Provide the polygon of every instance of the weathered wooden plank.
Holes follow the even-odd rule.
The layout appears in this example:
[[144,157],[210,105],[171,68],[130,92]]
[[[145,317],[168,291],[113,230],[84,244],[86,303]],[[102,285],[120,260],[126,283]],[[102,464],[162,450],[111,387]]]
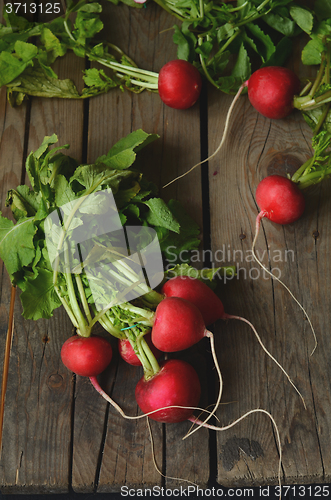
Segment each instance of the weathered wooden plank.
[[[94,389],[87,378],[76,376],[75,395],[74,417],[73,434],[73,448],[71,485],[75,492],[79,492],[86,493],[95,491],[99,477],[101,457],[103,453],[104,443],[104,433],[109,410],[106,408],[109,406],[106,402]],[[116,375],[117,367],[116,342],[113,341],[114,353],[112,361],[110,365],[100,378],[101,385],[106,392],[110,394]],[[93,332],[96,334],[110,336],[97,324]]]
[[[6,88],[1,88],[0,93],[0,99],[1,103],[0,110],[1,134],[0,153],[1,189],[0,201],[3,215],[11,218],[10,209],[5,208],[6,195],[8,190],[17,186],[21,181],[25,145],[24,141],[27,109],[25,104],[18,110],[11,108],[6,97]],[[21,451],[18,444],[19,440],[15,432],[17,428],[17,419],[13,408],[18,408],[16,403],[17,393],[17,375],[15,371],[16,366],[12,356],[10,360],[8,383],[6,394],[3,433],[0,468],[0,478],[1,490],[6,491],[6,486],[15,484],[17,472],[21,458]],[[8,320],[11,284],[2,261],[1,264],[1,340],[0,349],[3,354],[8,324]],[[13,337],[14,351],[18,338],[18,330],[15,326]],[[2,12],[4,2],[0,1],[0,8]],[[3,366],[3,356],[1,356],[1,374]]]
[[[322,435],[329,443],[328,398],[323,393],[323,428],[317,424],[316,394],[311,385],[311,378],[317,366],[328,373],[323,350],[317,350],[313,357],[308,357],[314,345],[309,326],[298,307],[283,288],[269,279],[251,259],[250,251],[255,229],[254,219],[257,213],[254,196],[257,184],[268,173],[285,173],[284,167],[297,169],[310,155],[310,132],[298,112],[284,120],[272,122],[260,116],[250,107],[246,97],[242,97],[235,110],[227,141],[222,152],[210,164],[210,198],[212,242],[215,259],[218,250],[225,249],[224,260],[236,263],[240,269],[238,277],[223,287],[223,299],[227,313],[242,315],[253,322],[267,347],[288,372],[304,396],[308,409],[304,410],[300,400],[280,371],[263,353],[246,326],[236,323],[219,326],[220,336],[218,350],[225,381],[224,400],[232,400],[237,402],[223,407],[219,414],[222,424],[228,424],[252,408],[264,408],[272,413],[280,430],[283,452],[284,483],[294,483],[328,481],[323,464],[325,459],[320,450]],[[312,235],[316,227],[316,216],[312,212],[317,203],[313,196],[313,204],[309,203],[304,218],[291,226],[280,228],[266,221],[263,225],[256,248],[260,255],[269,250],[269,263],[306,308],[322,341],[324,335],[322,328],[323,304],[320,310],[320,294],[326,296],[329,284],[323,292],[317,289],[316,282],[323,288],[317,264],[318,252]],[[218,479],[220,483],[230,486],[269,484],[277,482],[278,456],[270,424],[263,415],[253,415],[227,433],[218,433],[219,468]],[[226,96],[221,97],[215,92],[211,97],[209,108],[209,139],[210,151],[214,150],[219,141],[219,130],[223,129],[225,117],[231,98]],[[260,457],[254,460],[244,453],[240,454],[234,437],[254,443],[260,451]],[[318,213],[319,221],[329,217],[327,211]],[[326,186],[317,191],[326,194]],[[268,266],[267,255],[262,260]]]
[[[52,492],[63,493],[68,491],[70,478],[71,462],[71,429],[73,390],[72,375],[62,364],[60,358],[60,350],[64,341],[72,332],[71,324],[62,308],[56,311],[54,317],[47,321],[40,320],[36,322],[24,321],[21,317],[22,310],[18,302],[15,320],[16,328],[11,357],[11,388],[6,406],[4,432],[7,437],[3,450],[2,491],[31,493]],[[37,149],[45,135],[58,134],[60,144],[71,143],[70,154],[78,159],[82,157],[83,102],[54,99],[40,99],[34,98],[29,101],[30,112],[28,133],[25,135],[25,122],[18,132],[20,140],[28,139],[27,152]],[[84,62],[73,56],[68,55],[56,68],[60,78],[69,74],[80,80]],[[19,151],[12,136],[11,142],[2,141],[2,146],[6,145],[8,158]],[[25,103],[21,108],[16,109],[11,112],[16,114],[16,127],[24,118]],[[22,182],[20,172],[15,186]],[[20,166],[22,170],[22,157]]]

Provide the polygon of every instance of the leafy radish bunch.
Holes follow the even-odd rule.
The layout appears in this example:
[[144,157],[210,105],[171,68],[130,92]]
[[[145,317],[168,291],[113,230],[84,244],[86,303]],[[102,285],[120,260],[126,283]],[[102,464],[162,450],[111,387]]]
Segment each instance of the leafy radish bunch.
[[[86,98],[106,92],[115,87],[125,88],[138,94],[144,89],[154,92],[159,92],[162,101],[168,106],[178,109],[187,109],[195,103],[199,96],[202,84],[200,72],[193,64],[181,59],[170,61],[162,67],[159,73],[138,68],[134,61],[117,46],[100,40],[100,32],[104,26],[100,16],[103,7],[97,2],[92,3],[94,8],[89,7],[90,0],[81,0],[77,2],[68,2],[65,12],[50,22],[35,22],[28,27],[25,19],[12,13],[10,20],[6,19],[6,26],[0,26],[6,31],[2,38],[3,46],[0,50],[1,57],[17,58],[14,47],[16,41],[22,44],[21,50],[29,50],[33,79],[27,84],[25,72],[26,67],[24,63],[16,63],[14,72],[9,64],[1,73],[0,86],[6,85],[11,89],[7,96],[12,105],[21,103],[26,95],[37,95],[45,97]],[[99,69],[94,66],[85,70],[83,76],[85,86],[80,93],[73,81],[65,80],[65,86],[57,76],[54,69],[47,65],[41,68],[39,64],[39,50],[48,52],[49,48],[43,34],[45,28],[51,35],[53,42],[62,48],[57,54],[53,54],[52,61],[71,50],[79,57],[87,57],[89,61],[99,63]],[[111,76],[105,73],[104,68],[112,70]],[[71,22],[73,14],[77,15],[76,21]]]

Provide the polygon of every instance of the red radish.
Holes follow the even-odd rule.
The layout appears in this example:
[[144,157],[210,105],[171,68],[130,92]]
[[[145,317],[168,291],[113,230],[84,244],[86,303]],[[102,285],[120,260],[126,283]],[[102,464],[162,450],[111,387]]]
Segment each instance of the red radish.
[[206,422],[210,419],[217,409],[220,403],[223,386],[222,375],[218,363],[214,345],[214,337],[212,333],[206,329],[204,320],[198,307],[189,301],[179,297],[170,297],[162,300],[159,304],[156,309],[152,331],[152,343],[161,351],[174,352],[186,349],[197,343],[204,337],[208,337],[210,341],[211,350],[215,366],[219,379],[219,388],[218,397],[213,410],[208,416],[205,421]]
[[274,279],[276,279],[287,291],[300,308],[306,317],[311,328],[315,342],[315,345],[311,354],[314,352],[317,346],[317,341],[315,331],[310,319],[305,309],[287,286],[276,276],[260,262],[255,252],[255,246],[259,233],[261,221],[264,217],[275,223],[283,225],[290,224],[298,220],[303,214],[305,207],[305,201],[304,196],[297,185],[291,180],[285,177],[277,175],[272,175],[263,179],[258,185],[256,192],[256,201],[259,207],[260,211],[256,218],[256,225],[255,234],[252,245],[252,254],[257,263]]
[[222,138],[216,150],[207,158],[201,161],[189,169],[188,171],[172,180],[163,187],[167,187],[177,180],[183,177],[199,166],[211,159],[219,152],[223,145],[228,131],[230,119],[233,109],[243,90],[247,87],[249,100],[255,109],[264,116],[271,119],[276,119],[285,118],[293,110],[294,96],[300,92],[300,79],[290,70],[282,67],[274,66],[269,66],[260,69],[254,72],[249,79],[242,83],[237,92],[229,108],[226,118]]
[[206,329],[204,320],[200,311],[194,304],[183,298],[177,297],[169,297],[161,301],[156,309],[152,331],[152,342],[160,351],[167,352],[177,352],[188,348],[200,341],[204,336],[208,336],[209,332]]
[[194,105],[200,94],[202,86],[202,81],[201,76],[197,68],[185,60],[178,59],[167,62],[160,70],[158,80],[158,90],[161,100],[168,106],[177,109],[186,109]]
[[257,111],[264,116],[271,119],[279,119],[284,118],[292,112],[293,108],[293,100],[295,95],[299,93],[301,84],[299,79],[294,72],[286,68],[275,66],[271,66],[261,68],[253,73],[249,79],[244,83],[248,90],[248,97],[250,102]]
[[[193,408],[197,406],[201,395],[201,389],[198,375],[192,366],[183,360],[175,359],[170,359],[161,364],[160,371],[147,380],[142,376],[136,387],[135,392],[136,400],[143,413],[148,413],[160,409],[160,410],[150,415],[150,418],[157,421],[167,423],[174,423],[186,420],[192,416]],[[181,406],[189,408],[163,408],[169,406]]]
[[214,323],[219,319],[226,319],[223,304],[216,294],[204,283],[200,280],[192,278],[188,276],[178,276],[167,281],[163,286],[161,292],[166,297],[180,297],[194,304],[201,312],[205,325],[209,325]]
[[305,207],[305,199],[303,194],[295,183],[291,180],[285,177],[278,175],[272,175],[263,179],[258,185],[256,192],[256,201],[261,211],[259,215],[260,217],[265,217],[278,224],[289,224],[294,222],[300,218],[304,211]]
[[76,335],[66,340],[61,349],[61,358],[64,365],[70,370],[79,375],[89,377],[96,376],[103,372],[110,362],[112,358],[112,348],[109,342],[105,338],[98,336],[83,337],[79,335]]
[[[119,353],[123,360],[131,365],[136,366],[141,366],[141,362],[137,356],[129,340],[130,339],[118,339],[118,345]],[[149,331],[144,337],[149,347],[156,358],[156,360],[160,358],[162,354],[153,344],[151,338],[151,334]]]

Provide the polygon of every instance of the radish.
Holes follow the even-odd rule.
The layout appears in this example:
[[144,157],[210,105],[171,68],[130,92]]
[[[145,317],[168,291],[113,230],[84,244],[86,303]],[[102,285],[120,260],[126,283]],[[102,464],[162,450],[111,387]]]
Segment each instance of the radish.
[[[135,366],[141,366],[141,362],[134,350],[131,344],[129,339],[118,339],[118,347],[119,353],[123,360],[129,364]],[[158,359],[161,357],[162,353],[152,344],[151,338],[151,334],[149,331],[144,337],[144,338],[155,357]]]
[[307,319],[311,328],[315,342],[311,355],[313,354],[317,346],[317,341],[315,331],[310,319],[305,309],[287,286],[276,276],[262,264],[256,255],[255,251],[255,247],[259,232],[262,218],[266,218],[275,223],[283,225],[290,224],[298,220],[303,214],[305,207],[305,199],[303,194],[296,183],[285,177],[278,175],[272,175],[263,179],[258,185],[256,192],[256,201],[259,207],[260,211],[256,218],[256,227],[255,234],[252,245],[252,254],[257,263],[274,279],[276,279],[287,291],[303,312]]
[[183,298],[177,296],[166,298],[160,302],[156,309],[152,331],[152,342],[160,351],[167,352],[177,352],[188,348],[200,341],[204,336],[208,336],[209,332],[206,329],[204,320],[200,311],[194,304]]
[[301,217],[305,208],[305,199],[303,193],[293,181],[285,177],[278,175],[272,175],[263,179],[258,185],[256,192],[256,201],[260,209],[259,219],[266,217],[271,221],[283,225],[293,223]]
[[83,337],[79,335],[75,335],[66,340],[63,345],[61,351],[61,358],[64,365],[70,370],[79,375],[89,377],[96,376],[105,370],[111,361],[112,357],[112,348],[109,342],[105,338],[98,336]]
[[160,70],[158,80],[158,90],[161,100],[168,106],[177,109],[186,109],[194,105],[200,94],[202,86],[202,81],[201,76],[197,68],[185,60],[178,59],[167,62]]
[[[167,348],[169,353],[172,345],[177,350],[188,348],[193,345],[207,335],[213,343],[213,334],[205,328],[205,324],[209,325],[219,319],[236,319],[247,323],[252,329],[260,345],[265,352],[276,364],[282,371],[301,398],[305,407],[305,403],[301,394],[285,370],[264,346],[261,339],[253,325],[246,319],[239,316],[231,315],[225,313],[223,305],[221,301],[215,293],[203,282],[195,278],[191,278],[187,276],[177,276],[167,281],[163,286],[162,291],[166,297],[156,308],[154,323],[152,330],[152,342],[159,349]],[[213,356],[216,368],[218,367],[216,355],[213,351],[213,344],[212,347]],[[218,372],[220,380],[221,380],[220,372]],[[193,317],[189,317],[190,313]]]
[[248,93],[248,97],[252,105],[259,113],[268,118],[273,119],[277,119],[284,118],[289,115],[294,107],[294,96],[300,92],[300,79],[290,70],[282,67],[274,66],[268,66],[259,69],[253,73],[249,79],[242,83],[237,92],[229,108],[226,118],[222,137],[219,145],[215,151],[207,158],[201,161],[192,167],[185,173],[177,177],[162,187],[166,187],[189,173],[194,169],[211,159],[220,151],[225,141],[229,126],[230,118],[235,105],[243,90],[247,87]]
[[195,305],[201,312],[205,325],[210,325],[214,323],[219,319],[226,319],[223,304],[216,294],[204,283],[200,280],[186,276],[177,276],[166,281],[162,288],[161,293],[166,297],[179,297]]
[[251,104],[259,113],[268,118],[273,119],[282,119],[289,115],[293,109],[293,102],[294,96],[298,94],[301,86],[300,81],[296,74],[292,71],[286,68],[275,66],[268,66],[259,69],[253,73],[249,79],[244,84],[248,91],[248,97]]
[[205,421],[206,422],[210,419],[217,409],[220,403],[223,386],[222,375],[218,363],[214,345],[214,337],[212,333],[206,329],[204,320],[200,311],[196,305],[180,297],[170,297],[162,300],[156,308],[152,330],[152,342],[160,351],[171,352],[177,352],[188,348],[199,342],[204,337],[208,337],[210,341],[212,355],[220,383],[218,397],[213,410],[208,416]]
[[[136,400],[140,408],[145,414],[162,408],[161,410],[149,415],[154,420],[166,423],[174,423],[186,420],[192,416],[193,408],[197,406],[201,394],[201,390],[199,378],[196,372],[191,365],[182,360],[176,359],[170,359],[160,365],[160,371],[147,380],[143,376],[138,383],[135,390]],[[168,406],[184,406],[189,408],[165,408]]]

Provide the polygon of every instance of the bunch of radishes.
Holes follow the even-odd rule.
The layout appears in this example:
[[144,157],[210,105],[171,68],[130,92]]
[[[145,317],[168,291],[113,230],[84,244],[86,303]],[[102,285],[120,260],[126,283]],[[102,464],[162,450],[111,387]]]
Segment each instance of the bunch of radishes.
[[[198,408],[201,391],[199,378],[193,367],[188,363],[180,359],[167,359],[159,364],[158,361],[163,353],[179,352],[188,349],[206,336],[210,339],[212,352],[219,379],[219,393],[213,409],[208,415],[204,422],[199,421],[199,425],[205,425],[218,408],[222,393],[222,378],[215,352],[213,335],[206,327],[220,319],[239,319],[250,325],[263,349],[280,368],[297,391],[301,395],[283,368],[265,348],[253,325],[243,318],[226,314],[222,302],[210,287],[200,279],[179,275],[165,282],[161,290],[162,299],[157,306],[153,317],[151,332],[144,332],[136,337],[127,333],[131,328],[124,328],[128,338],[118,339],[119,354],[123,360],[134,366],[142,366],[144,374],[136,386],[135,395],[138,404],[144,415],[149,415],[152,419],[166,423],[174,423],[186,420],[197,421],[192,412]],[[65,366],[77,374],[89,377],[95,389],[125,417],[129,418],[108,395],[104,393],[97,380],[97,376],[108,366],[112,358],[112,349],[109,342],[104,338],[99,336],[82,337],[78,335],[66,340],[61,351],[61,357]]]
[[[188,363],[180,359],[168,359],[159,364],[157,360],[165,353],[174,352],[186,349],[196,343],[205,336],[209,334],[205,322],[214,321],[215,315],[211,318],[208,308],[204,308],[205,320],[196,303],[205,303],[204,291],[210,291],[220,309],[221,317],[224,312],[221,302],[208,286],[197,279],[178,276],[165,283],[161,291],[164,297],[157,307],[155,313],[151,332],[140,336],[133,340],[132,336],[118,340],[118,350],[122,359],[132,365],[143,367],[144,374],[136,386],[135,396],[138,404],[144,414],[150,414],[152,419],[163,422],[179,422],[190,418],[199,402],[201,391],[199,378],[193,367]],[[105,338],[98,336],[82,337],[77,335],[67,340],[62,347],[61,356],[63,362],[67,368],[80,375],[89,377],[94,386],[104,396],[96,378],[108,365],[112,358],[112,349],[110,343]],[[124,333],[130,330],[125,328]],[[189,301],[186,297],[192,297]]]

